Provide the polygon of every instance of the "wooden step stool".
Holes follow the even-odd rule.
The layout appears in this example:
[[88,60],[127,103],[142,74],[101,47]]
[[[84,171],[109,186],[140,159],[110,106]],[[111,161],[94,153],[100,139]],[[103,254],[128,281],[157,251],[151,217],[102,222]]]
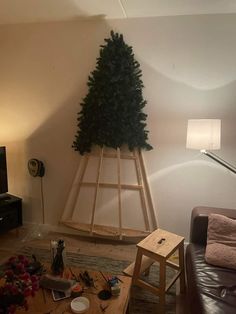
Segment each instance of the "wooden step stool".
[[[160,309],[164,312],[165,306],[165,293],[168,291],[178,278],[180,278],[180,292],[183,293],[185,292],[185,282],[184,259],[184,238],[173,233],[171,233],[161,229],[157,229],[144,239],[136,245],[138,249],[135,263],[133,263],[124,270],[125,274],[133,276],[132,284],[142,287],[159,296]],[[160,270],[159,287],[155,287],[139,278],[142,273],[148,274],[150,267],[155,261],[159,262]],[[166,285],[166,266],[174,268],[177,272],[171,281]],[[168,260],[178,249],[179,265],[176,264]]]

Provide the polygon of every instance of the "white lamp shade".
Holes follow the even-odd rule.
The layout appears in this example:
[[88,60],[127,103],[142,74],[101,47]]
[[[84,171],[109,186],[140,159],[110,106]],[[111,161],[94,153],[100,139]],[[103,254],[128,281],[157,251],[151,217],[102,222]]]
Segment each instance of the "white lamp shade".
[[221,120],[219,119],[190,119],[188,121],[187,134],[187,138],[186,147],[191,149],[208,150],[215,150],[220,149],[221,135]]

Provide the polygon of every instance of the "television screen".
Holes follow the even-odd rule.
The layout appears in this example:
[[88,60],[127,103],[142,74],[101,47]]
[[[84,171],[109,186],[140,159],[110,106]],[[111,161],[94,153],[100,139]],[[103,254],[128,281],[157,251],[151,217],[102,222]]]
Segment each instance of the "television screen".
[[6,153],[6,148],[4,147],[0,147],[0,194],[8,192],[8,187],[7,174],[7,170]]

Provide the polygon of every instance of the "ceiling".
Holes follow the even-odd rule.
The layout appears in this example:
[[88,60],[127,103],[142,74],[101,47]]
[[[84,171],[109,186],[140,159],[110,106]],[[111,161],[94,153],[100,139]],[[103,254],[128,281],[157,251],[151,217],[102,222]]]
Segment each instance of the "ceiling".
[[121,18],[146,17],[161,16],[187,15],[208,14],[236,13],[236,0],[0,0],[0,24],[54,21],[78,19],[96,16],[103,16],[108,19]]

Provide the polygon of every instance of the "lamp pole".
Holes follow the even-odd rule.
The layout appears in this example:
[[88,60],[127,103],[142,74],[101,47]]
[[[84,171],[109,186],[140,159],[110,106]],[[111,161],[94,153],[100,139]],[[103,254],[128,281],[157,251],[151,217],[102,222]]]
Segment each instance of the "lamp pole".
[[201,153],[205,154],[207,156],[223,166],[229,170],[236,174],[236,168],[232,165],[227,162],[215,154],[209,151],[203,149],[202,151],[201,149]]

